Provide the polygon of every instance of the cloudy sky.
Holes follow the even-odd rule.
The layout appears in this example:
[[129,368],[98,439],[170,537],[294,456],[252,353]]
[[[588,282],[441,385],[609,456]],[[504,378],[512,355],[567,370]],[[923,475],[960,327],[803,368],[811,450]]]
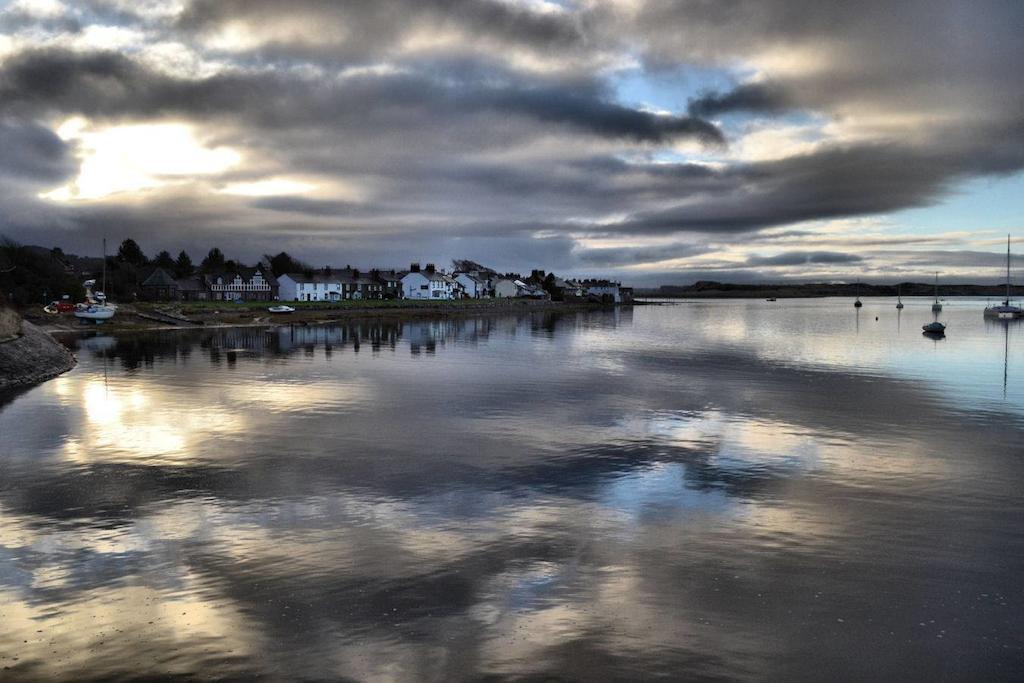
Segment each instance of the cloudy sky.
[[1007,232],[1024,235],[1024,4],[1016,0],[825,1],[821,0],[387,0],[340,2],[330,0],[13,0],[0,8],[0,234],[25,242],[96,254],[103,235],[113,243],[132,235],[148,253],[186,248],[197,258],[212,244],[245,261],[284,249],[315,265],[386,265],[469,257],[504,270],[540,267],[571,275],[611,274],[633,284],[687,283],[699,279],[929,279],[936,269],[947,279],[997,279]]

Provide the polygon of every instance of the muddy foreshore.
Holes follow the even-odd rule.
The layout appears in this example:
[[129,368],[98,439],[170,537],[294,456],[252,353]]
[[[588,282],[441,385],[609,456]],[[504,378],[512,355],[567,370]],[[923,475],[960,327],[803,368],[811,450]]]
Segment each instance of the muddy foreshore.
[[291,314],[270,314],[265,307],[224,305],[217,307],[206,304],[198,307],[149,304],[135,304],[121,305],[115,318],[101,326],[83,325],[71,315],[49,315],[41,312],[27,311],[24,316],[46,331],[55,334],[75,333],[99,329],[117,333],[154,330],[295,325],[320,325],[359,320],[376,319],[396,321],[553,311],[579,311],[607,309],[611,305],[580,302],[560,302],[517,300],[483,300],[446,303],[430,302],[396,305],[391,303],[384,305],[341,306],[328,304],[301,307]]

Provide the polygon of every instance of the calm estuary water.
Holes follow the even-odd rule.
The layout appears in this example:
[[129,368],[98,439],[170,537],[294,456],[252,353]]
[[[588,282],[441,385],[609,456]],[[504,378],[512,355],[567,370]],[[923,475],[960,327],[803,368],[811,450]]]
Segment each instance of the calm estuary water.
[[1024,325],[984,322],[981,300],[949,301],[941,317],[950,327],[944,341],[921,336],[930,301],[912,299],[899,317],[890,300],[868,299],[858,314],[847,299],[697,302],[610,311],[337,326],[174,332],[70,339],[81,364],[67,375],[0,402],[0,680],[127,680],[159,677],[386,681],[492,679],[1019,679],[1024,673]]

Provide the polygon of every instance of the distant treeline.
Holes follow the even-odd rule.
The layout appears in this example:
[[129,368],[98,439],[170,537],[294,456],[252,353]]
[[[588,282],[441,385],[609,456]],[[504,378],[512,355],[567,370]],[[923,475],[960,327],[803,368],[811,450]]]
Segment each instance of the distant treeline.
[[[0,236],[0,299],[21,307],[47,303],[67,294],[73,301],[80,301],[85,294],[81,282],[92,277],[100,288],[104,262],[102,257],[82,257],[66,253],[61,249],[24,245]],[[182,249],[176,257],[163,250],[150,259],[135,240],[129,238],[120,243],[115,253],[106,257],[106,294],[116,301],[130,301],[138,297],[141,284],[156,267],[163,268],[176,278],[185,278],[201,273],[230,272],[247,264],[227,258],[218,247],[211,248],[197,266],[187,252]],[[283,251],[276,255],[265,255],[261,262],[277,276],[287,272],[305,272],[310,270],[309,266]]]
[[[932,296],[935,291],[935,283],[919,283],[907,282],[888,285],[844,283],[760,284],[738,284],[709,281],[700,281],[688,286],[666,285],[652,289],[637,289],[635,295],[639,297],[691,298],[747,298],[754,297],[799,298],[841,296],[873,297],[878,296],[894,297],[898,294],[905,296]],[[999,297],[1005,295],[1005,285],[946,284],[939,283],[939,297],[952,296],[982,296]],[[1024,296],[1024,286],[1015,286],[1010,288],[1012,296]]]

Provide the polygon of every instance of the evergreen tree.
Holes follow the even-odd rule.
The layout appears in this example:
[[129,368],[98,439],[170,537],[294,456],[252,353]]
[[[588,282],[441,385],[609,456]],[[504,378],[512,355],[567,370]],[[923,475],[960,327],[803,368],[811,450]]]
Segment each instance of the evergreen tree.
[[172,270],[175,266],[175,262],[167,250],[163,250],[156,256],[153,262],[157,266],[166,270]]
[[219,248],[215,247],[209,250],[207,255],[203,260],[200,267],[203,272],[211,272],[221,270],[225,267],[225,258],[222,252]]
[[175,262],[174,268],[176,277],[181,278],[188,277],[193,274],[195,269],[192,261],[188,254],[183,249],[179,254]]
[[121,244],[119,248],[117,257],[119,261],[138,267],[146,265],[148,260],[137,243],[132,238],[127,238]]
[[274,256],[266,255],[265,257],[275,277],[279,277],[287,273],[297,273],[304,272],[309,266],[294,258],[286,252],[283,251]]

